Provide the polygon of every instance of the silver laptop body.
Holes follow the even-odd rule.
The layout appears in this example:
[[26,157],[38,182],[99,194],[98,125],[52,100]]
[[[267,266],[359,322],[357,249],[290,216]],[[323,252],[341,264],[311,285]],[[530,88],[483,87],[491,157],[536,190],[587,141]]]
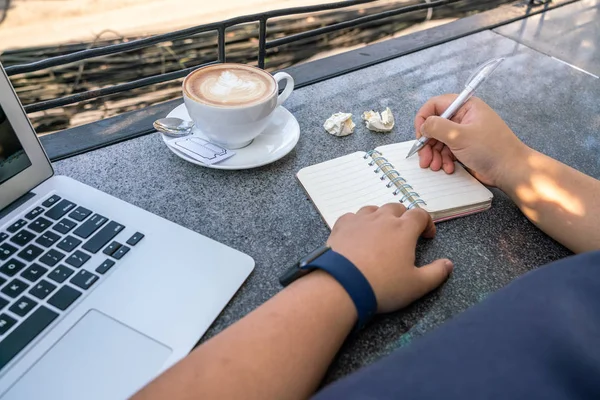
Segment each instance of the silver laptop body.
[[54,176],[52,167],[4,71],[0,66],[0,399],[22,400],[125,399],[189,352],[255,267],[251,257],[65,176]]

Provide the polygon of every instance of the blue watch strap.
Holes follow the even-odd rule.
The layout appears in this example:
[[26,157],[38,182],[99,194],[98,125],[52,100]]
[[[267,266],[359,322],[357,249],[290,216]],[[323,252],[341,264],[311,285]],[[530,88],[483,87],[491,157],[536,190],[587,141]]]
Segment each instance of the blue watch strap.
[[353,301],[358,313],[358,321],[356,329],[360,329],[365,326],[377,311],[377,301],[373,290],[370,284],[359,269],[350,261],[340,254],[332,250],[329,250],[302,268],[305,269],[320,269],[325,271],[335,278],[341,284]]

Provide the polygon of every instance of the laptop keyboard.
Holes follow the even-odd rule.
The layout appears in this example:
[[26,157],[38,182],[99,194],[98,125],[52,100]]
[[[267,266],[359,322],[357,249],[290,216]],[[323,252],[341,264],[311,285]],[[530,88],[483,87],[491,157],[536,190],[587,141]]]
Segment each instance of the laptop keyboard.
[[[134,233],[124,244],[113,239],[124,230],[125,226],[57,195],[52,195],[28,211],[25,215],[0,232],[0,370],[62,314],[69,310],[79,298],[100,282],[105,274],[119,262],[144,236],[141,232]],[[101,254],[107,257],[98,265],[92,265],[91,259],[93,254]]]

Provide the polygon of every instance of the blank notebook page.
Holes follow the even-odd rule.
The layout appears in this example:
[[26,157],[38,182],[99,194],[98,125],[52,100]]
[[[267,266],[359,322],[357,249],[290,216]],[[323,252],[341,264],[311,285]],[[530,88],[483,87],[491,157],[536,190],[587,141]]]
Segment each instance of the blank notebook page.
[[301,169],[297,176],[329,227],[332,228],[336,220],[345,213],[358,211],[362,207],[366,205],[374,205],[379,206],[399,200],[392,194],[393,190],[387,188],[385,183],[379,179],[379,175],[374,173],[375,167],[369,166],[370,158],[364,159],[366,152],[357,152],[345,156]]
[[418,154],[406,160],[406,156],[415,141],[410,141],[380,147],[376,149],[392,164],[399,173],[413,188],[427,204],[424,209],[432,213],[446,210],[459,209],[472,205],[491,201],[493,195],[489,190],[473,177],[459,164],[455,162],[455,173],[448,175],[443,170],[437,171],[420,168]]

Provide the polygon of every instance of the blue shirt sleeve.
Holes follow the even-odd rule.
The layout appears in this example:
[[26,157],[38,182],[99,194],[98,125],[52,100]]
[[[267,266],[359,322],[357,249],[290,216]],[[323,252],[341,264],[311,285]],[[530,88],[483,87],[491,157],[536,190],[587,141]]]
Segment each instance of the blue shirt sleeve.
[[458,399],[600,399],[600,252],[593,252],[560,260],[520,277],[482,302],[451,320],[429,334],[372,365],[328,386],[316,395],[315,399]]

